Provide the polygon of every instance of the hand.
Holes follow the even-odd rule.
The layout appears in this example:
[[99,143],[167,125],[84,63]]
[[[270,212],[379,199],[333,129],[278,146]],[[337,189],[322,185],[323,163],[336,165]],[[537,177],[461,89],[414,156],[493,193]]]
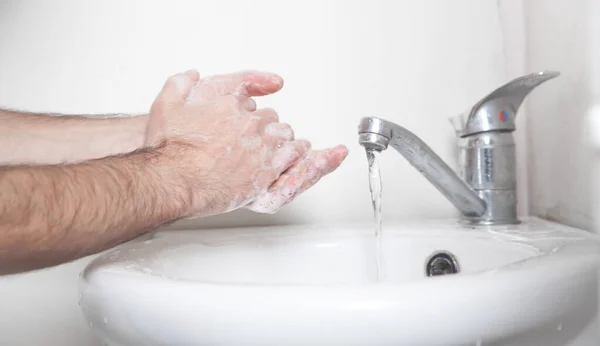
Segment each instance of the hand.
[[183,217],[212,215],[232,210],[244,206],[263,193],[284,172],[306,154],[311,144],[304,140],[295,140],[293,132],[289,125],[278,122],[277,114],[271,109],[256,110],[256,106],[251,97],[265,95],[278,91],[283,85],[280,77],[272,74],[249,72],[200,79],[197,72],[190,71],[170,77],[152,106],[146,137],[146,145],[155,147],[162,172],[171,171],[166,175],[173,180],[173,188],[182,187],[186,208]]
[[151,109],[146,144],[155,146],[162,142],[163,150],[173,163],[172,170],[181,171],[191,187],[192,210],[185,215],[205,216],[224,212],[243,207],[259,212],[273,213],[318,181],[321,177],[335,170],[347,155],[347,149],[342,146],[325,151],[309,153],[310,142],[295,139],[290,125],[279,123],[277,114],[271,109],[256,110],[256,105],[251,97],[271,94],[281,89],[283,82],[278,75],[254,72],[245,72],[229,75],[214,76],[200,79],[197,72],[189,71],[170,78]]
[[[337,169],[346,157],[348,153],[346,146],[341,145],[330,149],[311,152],[310,151],[300,160],[284,172],[269,188],[243,207],[256,212],[272,214],[291,202],[299,195],[318,182],[321,178]],[[228,81],[228,76],[215,76],[206,78],[204,83],[212,85],[212,88],[205,89],[200,97],[204,100],[213,100],[231,90],[232,85]],[[254,95],[263,95],[279,90],[282,84],[276,90],[270,89],[265,85],[259,86],[253,85]],[[253,113],[257,114],[270,113],[277,118],[277,114],[272,110],[258,110]],[[290,136],[293,137],[293,131]]]

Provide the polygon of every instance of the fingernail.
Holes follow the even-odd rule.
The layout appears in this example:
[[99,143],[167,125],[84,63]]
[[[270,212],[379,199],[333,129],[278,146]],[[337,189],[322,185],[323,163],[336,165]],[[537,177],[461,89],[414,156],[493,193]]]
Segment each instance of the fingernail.
[[269,74],[269,78],[271,81],[273,83],[279,86],[279,87],[283,86],[284,82],[282,77],[276,74]]
[[199,73],[198,71],[194,69],[191,69],[187,71],[184,73],[192,79],[192,80],[197,81],[199,78]]
[[307,152],[311,150],[312,144],[310,141],[306,140],[298,140],[301,141],[303,143],[303,147],[306,151]]
[[247,70],[246,73],[249,73],[255,75],[259,75],[267,79],[272,83],[282,87],[283,84],[283,78],[279,75],[275,73],[271,72],[254,70]]
[[332,149],[332,152],[334,152],[337,154],[341,155],[340,160],[340,161],[342,160],[348,155],[349,151],[344,145],[338,145]]
[[333,148],[332,149],[337,151],[342,150],[346,151],[347,153],[348,149],[345,145],[338,145]]

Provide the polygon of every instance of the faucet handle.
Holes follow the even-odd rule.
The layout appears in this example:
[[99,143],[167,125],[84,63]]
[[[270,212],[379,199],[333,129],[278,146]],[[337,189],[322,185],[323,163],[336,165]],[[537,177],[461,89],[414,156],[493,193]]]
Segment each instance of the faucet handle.
[[522,103],[526,97],[532,90],[546,81],[560,75],[560,73],[555,71],[544,71],[525,75],[512,80],[490,93],[470,109],[460,115],[449,118],[458,136],[463,137],[478,133],[492,131],[515,131],[515,117]]

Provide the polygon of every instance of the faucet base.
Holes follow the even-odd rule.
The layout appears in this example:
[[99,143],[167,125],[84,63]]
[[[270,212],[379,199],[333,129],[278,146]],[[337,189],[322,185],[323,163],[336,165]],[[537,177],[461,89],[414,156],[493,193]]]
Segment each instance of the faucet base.
[[485,226],[506,225],[516,225],[521,223],[522,222],[518,219],[512,220],[472,220],[464,218],[461,218],[459,222],[462,224],[474,226]]
[[516,194],[516,190],[512,189],[506,190],[476,190],[476,192],[482,200],[484,200],[487,208],[484,214],[480,216],[470,216],[462,215],[461,220],[463,223],[475,225],[508,225],[519,224],[520,222],[517,216],[516,205],[517,201]]

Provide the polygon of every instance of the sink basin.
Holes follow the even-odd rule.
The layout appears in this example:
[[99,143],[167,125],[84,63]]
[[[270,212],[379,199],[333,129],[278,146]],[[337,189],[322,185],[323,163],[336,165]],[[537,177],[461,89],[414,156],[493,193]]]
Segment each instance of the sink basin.
[[[372,225],[298,226],[163,232],[155,234],[152,239],[125,244],[96,258],[84,271],[81,281],[81,304],[85,317],[99,337],[108,345],[304,345],[558,345],[572,345],[589,329],[597,326],[597,271],[600,258],[600,242],[592,233],[533,218],[514,226],[470,227],[446,220],[384,225],[382,243],[385,277],[377,279],[376,244]],[[440,253],[450,256],[458,274],[427,276],[432,256]]]

